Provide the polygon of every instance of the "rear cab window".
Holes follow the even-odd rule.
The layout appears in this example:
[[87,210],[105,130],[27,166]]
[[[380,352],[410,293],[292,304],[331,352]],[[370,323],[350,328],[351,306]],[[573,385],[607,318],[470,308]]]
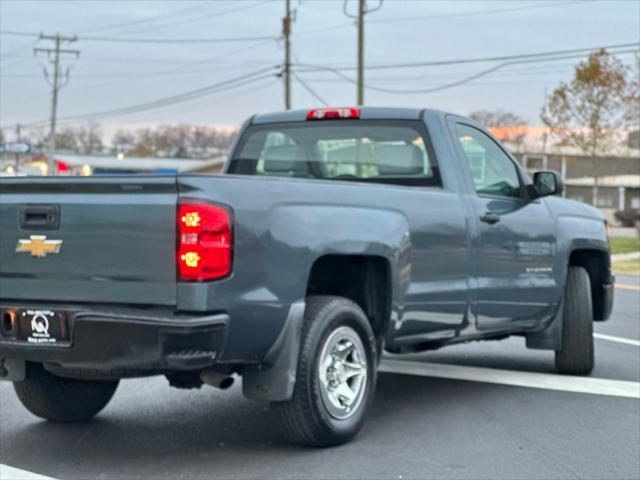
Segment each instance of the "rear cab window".
[[424,124],[418,121],[337,120],[322,122],[276,123],[250,126],[243,133],[229,166],[228,173],[262,176],[357,181],[361,182],[417,186],[442,186],[435,158]]

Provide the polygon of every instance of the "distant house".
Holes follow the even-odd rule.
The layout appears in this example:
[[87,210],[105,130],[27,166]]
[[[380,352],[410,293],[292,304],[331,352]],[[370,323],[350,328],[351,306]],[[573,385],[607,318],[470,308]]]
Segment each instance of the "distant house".
[[[116,156],[98,155],[83,155],[56,153],[55,157],[56,175],[77,176],[120,174],[171,174],[187,172],[200,173],[217,173],[221,171],[225,160],[225,156],[207,159],[145,158],[128,157],[121,154]],[[44,154],[36,154],[16,165],[14,163],[0,164],[0,170],[13,174],[32,175],[46,175],[48,171],[47,158]]]
[[507,146],[523,167],[530,173],[541,170],[554,170],[559,172],[566,183],[565,196],[593,205],[594,173],[598,175],[597,208],[607,209],[640,208],[640,165],[639,132],[617,131],[620,140],[617,147],[610,150],[607,154],[596,158],[595,171],[593,159],[583,154],[575,147],[557,146],[550,140],[550,130],[545,127],[518,126],[490,128],[491,132]]
[[123,155],[111,156],[73,155],[56,154],[56,159],[63,164],[73,174],[95,175],[106,174],[140,173],[171,174],[186,172],[215,172],[220,170],[225,160],[225,156],[209,159],[191,159],[159,158],[143,157],[145,158],[128,157]]
[[[636,209],[640,209],[640,174],[634,175],[613,175],[600,177],[598,180],[598,207],[605,209],[623,210],[632,208]],[[593,200],[594,177],[586,177],[567,179],[565,183],[566,187],[565,192],[566,197],[592,204]]]

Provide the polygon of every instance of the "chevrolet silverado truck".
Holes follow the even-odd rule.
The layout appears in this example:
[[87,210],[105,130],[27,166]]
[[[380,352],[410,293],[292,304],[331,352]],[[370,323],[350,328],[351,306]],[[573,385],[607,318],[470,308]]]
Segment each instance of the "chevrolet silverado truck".
[[561,198],[562,181],[556,172],[536,172],[531,179],[498,140],[469,118],[432,110],[384,108],[337,108],[255,115],[241,127],[221,175],[189,175],[2,178],[0,182],[0,377],[13,383],[19,400],[31,413],[51,421],[86,421],[107,406],[121,379],[164,374],[173,387],[197,388],[205,384],[226,388],[239,374],[245,397],[270,402],[289,440],[323,447],[347,442],[360,430],[374,394],[378,363],[383,352],[393,355],[435,349],[462,342],[524,336],[528,348],[554,350],[557,369],[564,374],[586,375],[594,368],[593,322],[607,320],[612,309],[613,289],[607,228],[602,216],[588,205]]

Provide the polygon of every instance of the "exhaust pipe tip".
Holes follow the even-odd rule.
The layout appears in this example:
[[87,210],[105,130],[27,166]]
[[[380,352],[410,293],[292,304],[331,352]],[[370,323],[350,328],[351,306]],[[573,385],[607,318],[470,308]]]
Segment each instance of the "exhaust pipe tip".
[[200,378],[203,384],[209,385],[220,389],[225,390],[229,388],[233,385],[234,381],[234,377],[225,374],[210,370],[205,370],[200,373]]
[[218,388],[225,390],[231,387],[234,383],[234,379],[232,376],[228,376],[223,379],[219,382]]

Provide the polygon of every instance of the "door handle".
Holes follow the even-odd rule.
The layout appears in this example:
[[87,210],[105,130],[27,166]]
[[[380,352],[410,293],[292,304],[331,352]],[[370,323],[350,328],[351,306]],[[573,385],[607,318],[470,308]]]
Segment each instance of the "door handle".
[[56,204],[29,204],[25,205],[21,205],[19,211],[19,225],[22,230],[58,230],[60,221],[60,207]]
[[493,212],[488,212],[483,215],[480,216],[480,220],[485,223],[492,224],[494,224],[500,221],[500,216],[497,214]]

